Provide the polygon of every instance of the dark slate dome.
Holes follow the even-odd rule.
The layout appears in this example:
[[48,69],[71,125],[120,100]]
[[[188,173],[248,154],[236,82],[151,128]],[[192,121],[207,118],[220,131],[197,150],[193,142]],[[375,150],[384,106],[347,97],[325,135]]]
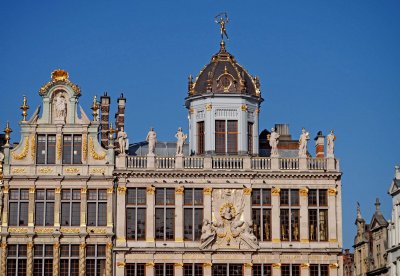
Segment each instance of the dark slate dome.
[[220,44],[220,49],[218,53],[213,56],[210,63],[204,67],[196,78],[194,83],[191,76],[189,78],[189,97],[197,95],[213,93],[230,94],[242,94],[260,97],[260,85],[258,77],[252,77],[242,66],[238,64],[234,56],[226,51],[224,40]]

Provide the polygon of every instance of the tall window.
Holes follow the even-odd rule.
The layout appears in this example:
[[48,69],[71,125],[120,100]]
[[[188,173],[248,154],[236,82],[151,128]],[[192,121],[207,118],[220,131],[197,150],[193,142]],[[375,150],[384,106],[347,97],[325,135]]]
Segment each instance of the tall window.
[[300,265],[296,264],[282,264],[281,269],[281,276],[300,276]]
[[272,268],[271,264],[254,264],[252,268],[253,270],[253,276],[272,276]]
[[215,120],[215,150],[217,154],[237,154],[238,150],[238,125],[236,120]]
[[72,245],[68,244],[70,245],[61,245],[60,248],[60,276],[79,276],[79,245]]
[[299,241],[300,234],[299,211],[300,213],[299,206],[299,189],[282,189],[280,193],[280,207],[281,205],[280,213],[281,235],[281,241]]
[[56,140],[56,135],[52,134],[40,134],[38,135],[37,136],[37,143],[36,160],[37,164],[55,164]]
[[52,189],[37,189],[36,191],[35,206],[35,225],[38,226],[50,226],[54,225],[54,190]]
[[319,189],[321,190],[314,189],[310,189],[308,193],[308,202],[309,208],[308,212],[309,224],[309,241],[328,241],[328,214],[327,193],[327,189]]
[[271,241],[271,189],[253,189],[252,194],[252,212],[253,228],[253,232],[256,236],[259,241]]
[[127,239],[140,240],[145,240],[146,215],[146,188],[128,188],[126,198],[127,205],[126,208],[126,235]]
[[241,264],[214,264],[212,267],[212,275],[215,276],[242,276],[243,274],[243,265]]
[[64,226],[79,226],[80,224],[80,210],[81,198],[81,194],[79,189],[63,189],[61,195],[61,225]]
[[165,264],[155,264],[155,276],[173,276],[174,274],[174,264],[167,263]]
[[203,276],[203,264],[189,263],[185,263],[183,267],[183,276]]
[[27,226],[28,224],[28,213],[29,197],[29,193],[28,189],[10,189],[9,213],[9,225],[12,226]]
[[87,226],[107,226],[107,191],[104,189],[89,189],[87,192]]
[[71,134],[67,135],[63,135],[63,164],[81,164],[81,159],[82,141],[82,137],[81,135],[73,134],[74,135]]
[[145,264],[141,263],[127,263],[125,267],[126,274],[124,275],[129,276],[145,276]]
[[310,266],[310,276],[329,276],[329,267],[328,265],[320,264],[313,264],[311,265]]
[[184,239],[190,241],[200,240],[202,226],[203,216],[203,189],[198,189],[188,188],[184,190]]
[[27,261],[27,246],[25,245],[8,245],[7,260],[7,275],[9,276],[26,275]]
[[106,253],[106,246],[104,245],[87,245],[86,248],[86,275],[89,276],[105,275]]
[[204,132],[204,121],[200,122],[197,122],[197,154],[202,155],[200,154],[204,154],[204,139],[205,141]]
[[40,244],[38,245],[34,245],[34,262],[33,275],[36,276],[49,276],[53,275],[53,245],[46,245]]
[[253,125],[255,125],[251,122],[248,122],[247,135],[248,133],[248,154],[253,154]]
[[157,240],[174,240],[175,204],[175,188],[157,188],[155,197],[156,201],[155,214],[155,236]]

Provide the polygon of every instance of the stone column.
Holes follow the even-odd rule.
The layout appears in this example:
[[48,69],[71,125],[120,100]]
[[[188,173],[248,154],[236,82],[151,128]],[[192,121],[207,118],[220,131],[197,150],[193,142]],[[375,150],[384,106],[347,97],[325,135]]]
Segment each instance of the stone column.
[[[185,187],[181,186],[175,188],[175,242],[178,243],[183,243],[183,219],[184,221],[183,214],[183,198],[184,188]],[[181,245],[177,245],[175,246],[179,246]]]
[[61,204],[61,189],[62,188],[58,187],[56,188],[55,189],[55,194],[54,211],[54,227],[56,228],[60,228],[60,224]]
[[252,188],[245,188],[243,189],[244,199],[244,205],[245,207],[243,211],[244,217],[244,219],[246,223],[252,221],[251,201]]
[[113,245],[110,239],[107,243],[106,248],[106,276],[112,276],[112,251]]
[[204,139],[205,153],[215,152],[214,139],[213,135],[214,133],[214,127],[215,129],[213,117],[212,105],[213,104],[209,103],[205,105],[207,106],[206,107],[204,123]]
[[[9,193],[9,189],[8,187],[4,187],[3,193],[4,191],[3,202],[4,200],[3,205],[2,222],[2,227],[8,227],[8,209]],[[5,272],[4,274],[1,275],[5,275]]]
[[207,187],[203,189],[203,196],[204,212],[203,217],[211,222],[212,220],[212,205],[211,207],[212,188],[208,187]]
[[310,264],[308,263],[303,263],[303,265],[302,263],[300,267],[301,269],[301,273],[300,271],[301,276],[310,276],[310,269],[309,271]]
[[174,268],[174,276],[183,276],[183,263],[175,263]]
[[300,242],[306,244],[304,243],[309,243],[309,229],[308,224],[309,226],[308,219],[308,189],[306,188],[301,188],[299,192],[300,192]]
[[244,272],[243,276],[252,276],[252,268],[253,264],[251,263],[245,263],[244,266]]
[[281,264],[279,263],[273,263],[272,266],[272,275],[275,276],[281,276]]
[[[335,188],[329,188],[328,191],[328,224],[329,242],[331,243],[335,243],[335,245],[338,241],[337,239],[336,222],[337,221],[336,214],[336,196],[337,192]],[[332,274],[329,275],[333,276]]]
[[259,155],[259,114],[260,110],[258,107],[254,112],[254,116],[253,133],[253,154],[257,156]]
[[212,264],[211,262],[209,263],[204,263],[203,266],[203,275],[206,276],[212,276]]
[[126,224],[126,203],[125,205],[126,198],[125,194],[127,189],[125,185],[127,184],[125,183],[120,183],[118,184],[117,193],[117,217],[116,238],[116,246],[119,247],[125,247],[126,245],[126,238],[125,234]]
[[400,275],[400,261],[397,261],[396,264],[396,276],[399,275]]
[[85,187],[86,188],[81,188],[81,210],[80,223],[80,227],[84,229],[81,230],[86,231],[87,220],[86,216],[87,202],[87,188]]
[[85,252],[86,245],[85,241],[81,241],[79,248],[79,276],[85,276],[86,274],[86,270],[85,272],[86,267]]
[[34,217],[35,199],[35,189],[36,188],[32,187],[30,188],[29,189],[29,195],[28,212],[28,227],[32,229],[33,232],[34,222]]
[[145,275],[148,276],[154,276],[154,266],[155,266],[154,262],[148,262],[150,263],[146,263],[145,268],[146,266]]
[[116,253],[116,262],[115,275],[125,275],[125,260],[124,253]]
[[0,274],[2,275],[6,275],[6,271],[7,253],[7,243],[6,241],[2,241],[1,246],[1,261]]
[[337,263],[333,263],[329,265],[329,271],[330,269],[329,275],[332,276],[338,276],[338,265]]
[[[155,192],[155,188],[154,186],[150,186],[146,188],[147,194],[147,198],[146,196],[147,204],[148,208],[146,208],[146,242],[152,242],[152,244],[155,240],[154,229],[154,215],[155,217],[154,210],[154,205],[155,201],[154,196]],[[146,273],[147,271],[149,269],[146,269]],[[146,275],[148,276],[147,272]]]
[[[278,188],[272,188],[272,197],[271,201],[272,205],[271,217],[274,218],[279,218],[280,216],[280,207],[279,203],[280,197],[279,199],[280,193],[280,189]],[[281,220],[277,219],[276,220],[272,222],[272,239],[273,247],[279,247],[281,242],[280,235],[281,231],[280,230],[280,221]],[[275,274],[273,275],[276,276]],[[274,272],[275,273],[275,269]]]
[[32,276],[33,274],[33,246],[34,246],[32,241],[29,241],[27,244],[27,262],[26,275],[28,276]]
[[59,275],[59,271],[60,253],[59,254],[60,243],[57,241],[56,241],[53,246],[53,276],[57,276]]
[[113,195],[114,187],[113,189],[112,187],[107,189],[107,227],[110,227],[112,231],[113,223]]
[[247,115],[248,108],[246,104],[242,104],[240,108],[239,118],[238,123],[238,129],[239,133],[238,138],[238,151],[239,155],[248,153],[248,141],[247,137],[248,131],[247,126],[248,122],[247,117],[248,119],[248,113]]

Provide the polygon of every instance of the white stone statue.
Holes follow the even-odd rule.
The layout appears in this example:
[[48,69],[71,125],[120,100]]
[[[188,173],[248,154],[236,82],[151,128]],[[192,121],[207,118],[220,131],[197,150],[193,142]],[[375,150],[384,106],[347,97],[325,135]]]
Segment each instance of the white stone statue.
[[150,155],[154,155],[155,153],[155,148],[157,140],[156,132],[155,132],[153,128],[151,128],[147,135],[146,140],[148,143],[148,154]]
[[64,97],[60,94],[59,94],[56,99],[55,104],[56,118],[64,120],[66,116],[67,110],[66,101]]
[[208,219],[204,219],[203,221],[202,230],[202,234],[200,238],[201,243],[200,248],[203,249],[209,247],[214,240],[216,236],[216,232],[212,224]]
[[128,137],[126,132],[124,132],[124,127],[121,127],[121,129],[118,133],[117,137],[119,145],[120,153],[122,155],[126,154],[125,153],[127,141],[127,137]]
[[177,132],[175,136],[177,138],[176,151],[176,155],[183,155],[183,146],[187,138],[187,135],[184,134],[182,130],[183,129],[179,127]]
[[278,148],[279,139],[280,135],[275,131],[275,128],[272,128],[269,140],[269,144],[271,147],[271,157],[279,157]]
[[334,133],[332,129],[329,134],[328,136],[327,134],[327,157],[329,158],[333,158],[334,156],[334,142],[336,139],[336,135],[335,137]]
[[302,134],[300,135],[299,142],[299,154],[298,152],[299,157],[307,157],[307,144],[309,139],[309,134],[303,127],[302,129]]

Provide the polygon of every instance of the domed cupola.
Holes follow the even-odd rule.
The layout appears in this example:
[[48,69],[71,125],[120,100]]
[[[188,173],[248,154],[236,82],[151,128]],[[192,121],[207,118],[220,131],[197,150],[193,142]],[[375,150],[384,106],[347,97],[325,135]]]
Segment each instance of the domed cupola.
[[221,40],[219,52],[213,56],[210,63],[203,68],[193,84],[190,76],[189,79],[189,92],[188,90],[189,97],[191,96],[210,93],[232,93],[243,94],[260,97],[260,83],[258,77],[253,77],[239,64],[237,62],[234,56],[227,52],[225,46],[225,42]]
[[259,107],[262,102],[259,79],[250,75],[242,66],[238,64],[234,56],[227,52],[223,37],[227,37],[224,18],[220,18],[218,22],[221,27],[221,40],[219,52],[212,56],[211,62],[203,68],[195,80],[189,75],[188,94],[184,102],[189,112],[189,149],[191,154],[200,155],[258,155],[259,151],[258,144],[258,135]]

